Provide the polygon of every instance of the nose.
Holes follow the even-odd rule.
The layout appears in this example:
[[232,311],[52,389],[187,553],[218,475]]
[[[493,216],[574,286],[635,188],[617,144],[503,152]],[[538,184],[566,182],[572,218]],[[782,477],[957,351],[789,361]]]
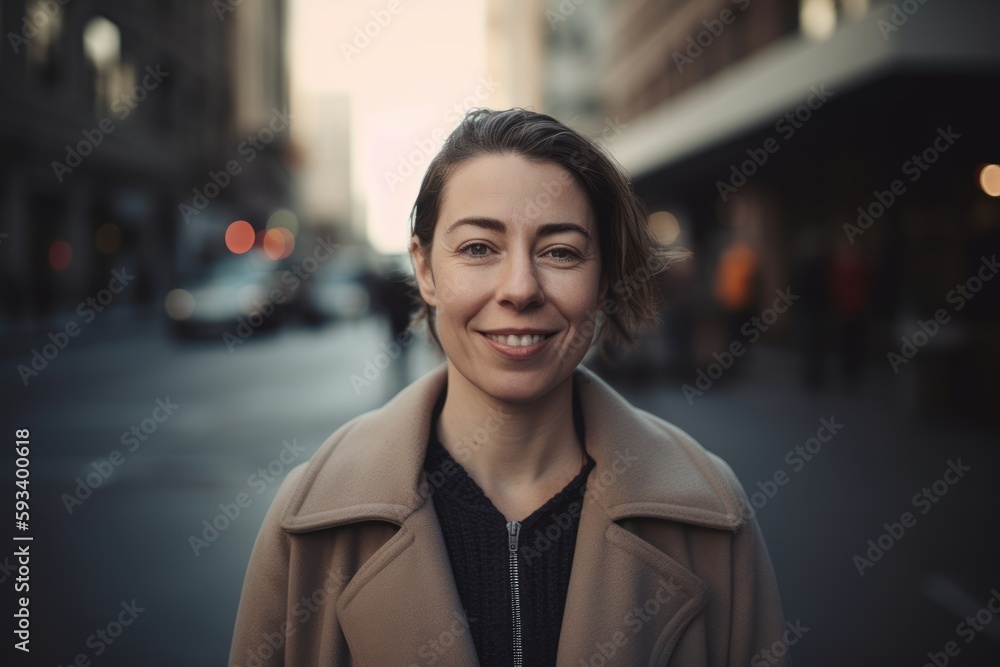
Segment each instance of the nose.
[[518,253],[512,252],[505,259],[500,282],[497,288],[497,300],[503,305],[510,305],[519,311],[534,305],[541,305],[545,300],[545,296],[538,274],[538,269],[529,252]]

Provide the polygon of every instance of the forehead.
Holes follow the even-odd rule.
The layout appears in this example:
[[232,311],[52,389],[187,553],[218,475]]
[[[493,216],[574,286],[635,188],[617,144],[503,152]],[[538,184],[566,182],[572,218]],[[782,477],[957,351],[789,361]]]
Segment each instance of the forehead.
[[443,190],[438,222],[447,227],[449,222],[468,216],[486,216],[521,225],[531,225],[554,221],[573,221],[593,232],[595,223],[587,195],[569,170],[556,163],[533,160],[514,154],[480,156],[460,164],[449,177]]

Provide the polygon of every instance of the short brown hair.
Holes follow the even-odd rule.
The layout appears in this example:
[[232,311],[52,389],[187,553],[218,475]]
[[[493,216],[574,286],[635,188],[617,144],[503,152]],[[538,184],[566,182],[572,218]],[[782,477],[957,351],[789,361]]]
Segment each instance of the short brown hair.
[[[659,243],[649,227],[645,206],[634,193],[630,176],[600,144],[548,115],[519,108],[500,110],[476,108],[469,111],[429,164],[411,212],[411,237],[416,236],[428,264],[443,191],[449,178],[462,163],[485,154],[517,154],[529,159],[558,164],[572,174],[587,196],[596,220],[602,265],[601,274],[608,284],[608,293],[597,315],[605,314],[597,342],[603,358],[607,359],[605,346],[615,344],[627,351],[635,347],[638,333],[657,321],[658,304],[652,278],[671,263],[690,254],[685,249],[671,249]],[[436,331],[434,310],[421,298],[418,290],[416,294],[418,308],[408,327],[413,331],[425,321],[436,348],[443,350]]]

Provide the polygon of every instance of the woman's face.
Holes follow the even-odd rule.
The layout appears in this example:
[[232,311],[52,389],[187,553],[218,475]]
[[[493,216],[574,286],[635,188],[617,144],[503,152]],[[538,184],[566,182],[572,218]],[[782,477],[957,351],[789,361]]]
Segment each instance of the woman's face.
[[410,242],[422,298],[436,309],[439,338],[449,362],[471,383],[498,400],[520,402],[543,396],[579,366],[593,339],[596,313],[607,289],[602,279],[596,222],[586,195],[569,171],[555,163],[531,161],[521,155],[486,155],[464,162],[452,173],[443,191],[428,265],[416,237]]

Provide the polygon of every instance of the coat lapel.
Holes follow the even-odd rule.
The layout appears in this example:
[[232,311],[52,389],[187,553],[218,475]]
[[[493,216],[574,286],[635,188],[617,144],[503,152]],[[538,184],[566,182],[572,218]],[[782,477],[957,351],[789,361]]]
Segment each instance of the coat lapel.
[[454,580],[439,524],[432,503],[428,502],[408,517],[401,529],[362,568],[346,588],[337,605],[341,626],[353,655],[360,658],[358,665],[407,665],[479,666],[478,659]]
[[685,627],[703,610],[708,598],[705,584],[675,559],[616,523],[629,518],[651,518],[734,531],[742,522],[737,500],[687,434],[634,407],[598,377],[581,367],[576,379],[585,418],[585,446],[597,463],[588,480],[560,637],[558,667],[600,664],[665,665]]
[[601,664],[643,665],[664,664],[681,632],[703,607],[706,597],[703,584],[690,572],[650,545],[610,520],[596,504],[588,503],[581,514],[579,531],[560,636],[558,654],[558,667]]

